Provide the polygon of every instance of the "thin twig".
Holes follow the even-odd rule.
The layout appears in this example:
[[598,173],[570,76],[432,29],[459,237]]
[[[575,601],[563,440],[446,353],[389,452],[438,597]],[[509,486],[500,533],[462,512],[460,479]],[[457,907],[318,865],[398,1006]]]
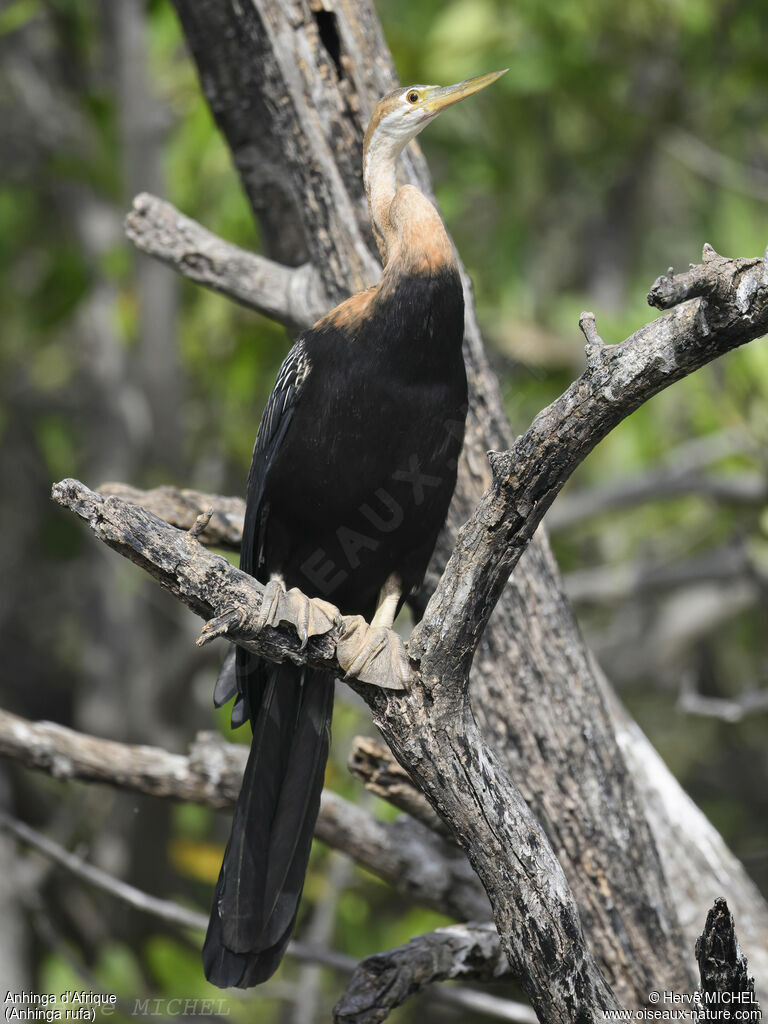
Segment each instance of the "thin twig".
[[214,514],[214,507],[210,506],[206,511],[199,514],[189,531],[189,535],[193,539],[199,540],[200,536],[205,532],[209,525]]
[[[0,827],[86,883],[106,892],[135,909],[173,925],[204,932],[209,924],[207,916],[173,902],[152,896],[88,863],[30,827],[0,810]],[[455,987],[434,990],[433,997],[442,1003],[470,1007],[498,1019],[526,1024],[530,1019],[528,1008],[513,1002]],[[292,939],[288,947],[287,954],[301,963],[318,964],[350,975],[358,968],[357,959],[342,953]]]
[[715,718],[728,723],[735,723],[741,721],[747,716],[768,711],[768,689],[757,689],[745,690],[733,698],[721,698],[702,695],[697,688],[695,678],[692,673],[685,673],[681,678],[680,690],[678,696],[677,707],[683,712],[703,717]]
[[588,365],[592,365],[606,356],[606,348],[605,343],[597,330],[595,316],[593,312],[585,311],[581,313],[579,320],[579,327],[583,334],[586,340],[585,350],[587,358]]
[[95,866],[89,864],[57,843],[0,810],[0,827],[16,836],[20,840],[52,860],[83,881],[98,888],[109,892],[125,903],[143,912],[151,914],[167,922],[181,927],[202,930],[207,928],[207,919],[204,915],[169,901],[154,897],[112,876]]
[[[237,798],[247,753],[245,745],[226,743],[216,733],[198,733],[187,757],[155,747],[130,745],[93,737],[53,723],[32,722],[0,709],[0,755],[14,758],[26,766],[48,772],[55,778],[97,782],[168,798],[186,800],[216,809],[232,809]],[[315,835],[329,847],[337,849],[411,898],[458,919],[483,919],[491,916],[487,900],[463,853],[409,818],[388,824],[373,817],[368,811],[330,791],[324,789]]]

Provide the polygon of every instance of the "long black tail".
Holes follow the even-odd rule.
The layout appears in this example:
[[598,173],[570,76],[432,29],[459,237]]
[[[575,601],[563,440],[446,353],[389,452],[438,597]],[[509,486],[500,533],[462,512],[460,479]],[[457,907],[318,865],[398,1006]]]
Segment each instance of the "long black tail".
[[329,749],[334,683],[330,676],[288,664],[269,664],[238,648],[237,655],[237,679],[252,725],[253,739],[217,886],[202,957],[207,980],[220,987],[250,987],[268,979],[279,965],[292,932],[305,877]]

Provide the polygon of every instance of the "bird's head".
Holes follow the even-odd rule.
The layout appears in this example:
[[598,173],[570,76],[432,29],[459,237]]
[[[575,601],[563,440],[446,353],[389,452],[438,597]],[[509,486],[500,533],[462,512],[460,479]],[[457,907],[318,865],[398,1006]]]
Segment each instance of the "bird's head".
[[367,175],[369,163],[372,159],[394,161],[405,146],[431,121],[448,107],[476,93],[501,77],[508,69],[490,72],[450,86],[414,85],[394,90],[381,99],[375,109],[366,132],[364,144],[364,167]]

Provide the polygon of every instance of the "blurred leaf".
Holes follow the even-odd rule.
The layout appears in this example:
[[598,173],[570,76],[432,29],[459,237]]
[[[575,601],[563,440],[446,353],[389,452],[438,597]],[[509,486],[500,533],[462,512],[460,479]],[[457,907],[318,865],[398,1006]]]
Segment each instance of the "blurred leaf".
[[225,847],[218,843],[213,843],[187,838],[177,838],[170,841],[169,849],[169,859],[175,871],[185,877],[214,884],[218,878]]
[[164,936],[154,936],[147,943],[145,949],[145,957],[159,990],[168,999],[177,998],[190,999],[210,997],[211,993],[216,992],[219,998],[226,998],[224,993],[210,985],[206,980],[200,966],[199,955],[196,950],[184,948],[172,939]]
[[0,11],[0,36],[9,34],[23,27],[37,16],[41,7],[40,0],[11,0],[10,4]]
[[93,987],[106,993],[128,998],[137,996],[144,988],[141,972],[135,954],[124,945],[110,941],[99,948],[97,962],[89,968],[88,979],[73,968],[70,962],[55,954],[44,956],[40,964],[39,992],[60,993],[66,990],[80,990]]
[[50,475],[54,479],[58,479],[72,473],[78,462],[74,437],[72,431],[72,426],[69,422],[58,416],[41,416],[36,425],[37,440]]

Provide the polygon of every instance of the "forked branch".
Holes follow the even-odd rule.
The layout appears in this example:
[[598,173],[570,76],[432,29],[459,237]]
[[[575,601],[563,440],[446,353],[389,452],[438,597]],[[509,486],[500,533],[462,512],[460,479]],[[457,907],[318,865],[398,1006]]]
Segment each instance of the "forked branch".
[[725,259],[705,245],[703,264],[677,276],[664,275],[655,282],[649,295],[649,303],[666,307],[683,303],[664,316],[648,324],[619,345],[604,345],[597,334],[592,314],[583,314],[580,323],[587,339],[588,366],[578,379],[536,418],[510,451],[490,454],[494,481],[459,537],[456,548],[411,643],[412,657],[438,656],[446,635],[450,637],[450,658],[458,657],[451,684],[468,679],[468,668],[491,613],[506,582],[546,512],[575,468],[617,424],[658,392],[729,351],[768,332],[768,255],[754,259]]
[[[424,697],[431,708],[426,731],[433,735],[432,755],[414,776],[468,850],[492,901],[509,960],[522,972],[535,1005],[549,1002],[543,979],[528,960],[532,948],[551,955],[551,940],[542,923],[556,911],[564,932],[558,945],[560,958],[567,961],[569,981],[562,986],[556,1019],[566,1019],[586,996],[592,1010],[616,1004],[585,947],[574,903],[554,857],[529,811],[477,734],[464,700],[473,651],[503,583],[552,500],[574,467],[617,422],[658,390],[718,355],[766,331],[765,293],[762,261],[718,261],[718,285],[709,289],[706,310],[700,300],[670,314],[609,351],[589,337],[594,355],[582,377],[541,415],[512,451],[493,457],[494,483],[463,532],[411,648],[422,667],[405,698],[363,690],[396,754],[410,770],[419,759],[403,723],[415,717],[423,722]],[[294,638],[266,629],[254,637],[254,615],[262,598],[257,584],[202,548],[193,536],[176,534],[167,550],[143,543],[163,524],[143,511],[94,494],[71,483],[56,487],[56,499],[77,509],[105,541],[144,566],[206,619],[234,607],[232,639],[273,658],[292,657],[337,672],[334,637],[324,633],[301,652]],[[502,803],[499,823],[484,821],[494,854],[504,850],[514,882],[502,894],[477,843],[471,844],[467,800],[450,787],[456,780],[447,765],[464,775],[468,794],[494,780]],[[529,927],[512,936],[511,900],[517,892],[535,912]],[[115,512],[134,521],[126,537],[116,526]],[[536,875],[549,881],[543,893],[533,886]],[[701,295],[699,279],[693,276],[692,291]],[[462,760],[457,743],[471,753]],[[438,631],[443,643],[429,643]]]
[[[617,423],[658,391],[720,355],[768,331],[768,307],[764,260],[726,260],[705,251],[706,266],[700,273],[690,270],[684,283],[655,285],[652,298],[701,296],[641,329],[619,346],[602,346],[591,318],[583,318],[590,350],[586,371],[559,399],[542,412],[510,451],[492,454],[493,483],[460,534],[455,550],[411,642],[412,674],[410,689],[402,696],[356,684],[393,751],[467,852],[491,900],[503,947],[543,1019],[563,1021],[619,1006],[586,946],[576,906],[553,851],[516,788],[477,730],[466,700],[471,659],[502,587],[545,513],[573,469]],[[196,537],[173,530],[156,517],[68,481],[54,487],[55,499],[77,511],[104,541],[138,563],[204,618],[228,616],[230,639],[276,661],[286,658],[338,673],[335,626],[302,649],[292,628],[256,630],[261,586],[200,546]],[[492,819],[487,816],[489,792],[494,794]],[[519,906],[527,907],[527,918],[521,922]]]

